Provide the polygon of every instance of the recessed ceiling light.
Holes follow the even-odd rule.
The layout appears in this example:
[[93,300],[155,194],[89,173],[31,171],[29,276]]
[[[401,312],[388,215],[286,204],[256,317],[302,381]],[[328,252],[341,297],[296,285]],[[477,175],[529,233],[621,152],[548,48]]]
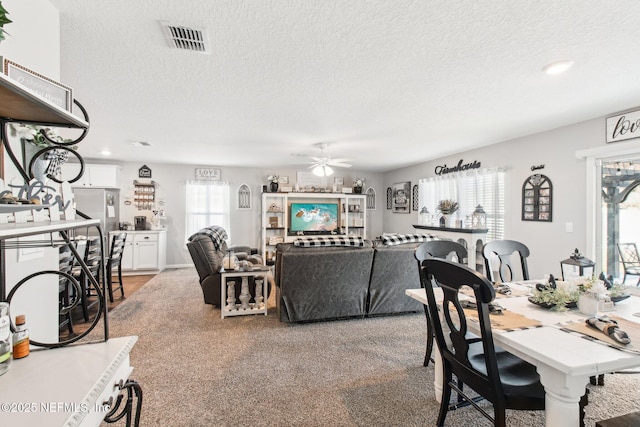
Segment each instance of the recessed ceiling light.
[[111,154],[112,153],[108,150],[102,150],[100,153],[101,155],[106,156],[110,156]]
[[559,61],[546,65],[542,70],[546,73],[551,75],[558,74],[562,73],[568,70],[574,63],[574,61],[566,60]]

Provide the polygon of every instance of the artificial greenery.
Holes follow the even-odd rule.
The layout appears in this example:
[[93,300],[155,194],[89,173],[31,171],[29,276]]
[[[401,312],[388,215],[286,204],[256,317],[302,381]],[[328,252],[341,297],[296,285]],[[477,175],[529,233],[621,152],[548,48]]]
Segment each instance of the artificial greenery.
[[445,199],[440,201],[437,208],[443,215],[452,214],[456,212],[459,208],[459,207],[458,203],[454,201],[449,199]]
[[565,311],[568,309],[567,305],[571,303],[577,302],[580,292],[578,291],[568,292],[560,288],[552,288],[548,286],[541,289],[537,288],[533,290],[533,294],[531,298],[533,302],[546,305],[553,306],[552,309],[558,311]]
[[609,296],[612,297],[617,297],[629,295],[629,292],[628,287],[621,283],[613,283],[609,290]]
[[7,24],[13,22],[7,17],[8,13],[7,10],[2,6],[2,2],[0,0],[0,41],[4,40],[5,38],[5,34],[7,34],[3,27]]

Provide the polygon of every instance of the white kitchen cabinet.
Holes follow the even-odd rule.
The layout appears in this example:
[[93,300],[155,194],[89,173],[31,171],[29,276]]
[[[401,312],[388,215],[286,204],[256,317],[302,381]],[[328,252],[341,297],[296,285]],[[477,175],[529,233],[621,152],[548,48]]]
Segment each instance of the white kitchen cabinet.
[[[120,175],[121,167],[117,165],[99,164],[85,164],[84,174],[78,181],[71,183],[72,187],[112,188],[120,188]],[[62,168],[62,179],[66,181],[74,179],[78,174],[80,170],[80,163],[66,162]]]
[[[166,267],[166,230],[137,230],[135,231],[125,231],[127,235],[121,263],[123,273],[130,274],[146,274],[152,272],[160,272]],[[117,230],[116,232],[110,232],[110,242],[112,239],[112,235],[122,232]]]

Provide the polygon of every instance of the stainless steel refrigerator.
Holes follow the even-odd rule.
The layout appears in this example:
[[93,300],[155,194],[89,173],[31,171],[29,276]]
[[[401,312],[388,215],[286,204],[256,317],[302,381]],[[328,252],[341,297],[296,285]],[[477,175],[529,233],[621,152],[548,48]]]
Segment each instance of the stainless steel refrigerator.
[[119,189],[91,188],[73,188],[76,211],[80,211],[94,219],[100,219],[105,237],[111,231],[115,231],[119,229]]

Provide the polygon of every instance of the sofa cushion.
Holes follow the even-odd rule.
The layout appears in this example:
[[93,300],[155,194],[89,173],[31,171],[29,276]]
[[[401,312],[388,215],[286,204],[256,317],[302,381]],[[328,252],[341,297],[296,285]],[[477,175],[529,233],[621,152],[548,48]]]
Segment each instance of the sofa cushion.
[[439,237],[435,235],[423,234],[383,234],[377,238],[386,246],[398,245],[408,243],[412,243],[429,241],[434,240],[439,240]]
[[323,247],[334,246],[357,247],[364,247],[364,239],[360,236],[316,236],[308,238],[297,239],[292,243],[298,247]]

